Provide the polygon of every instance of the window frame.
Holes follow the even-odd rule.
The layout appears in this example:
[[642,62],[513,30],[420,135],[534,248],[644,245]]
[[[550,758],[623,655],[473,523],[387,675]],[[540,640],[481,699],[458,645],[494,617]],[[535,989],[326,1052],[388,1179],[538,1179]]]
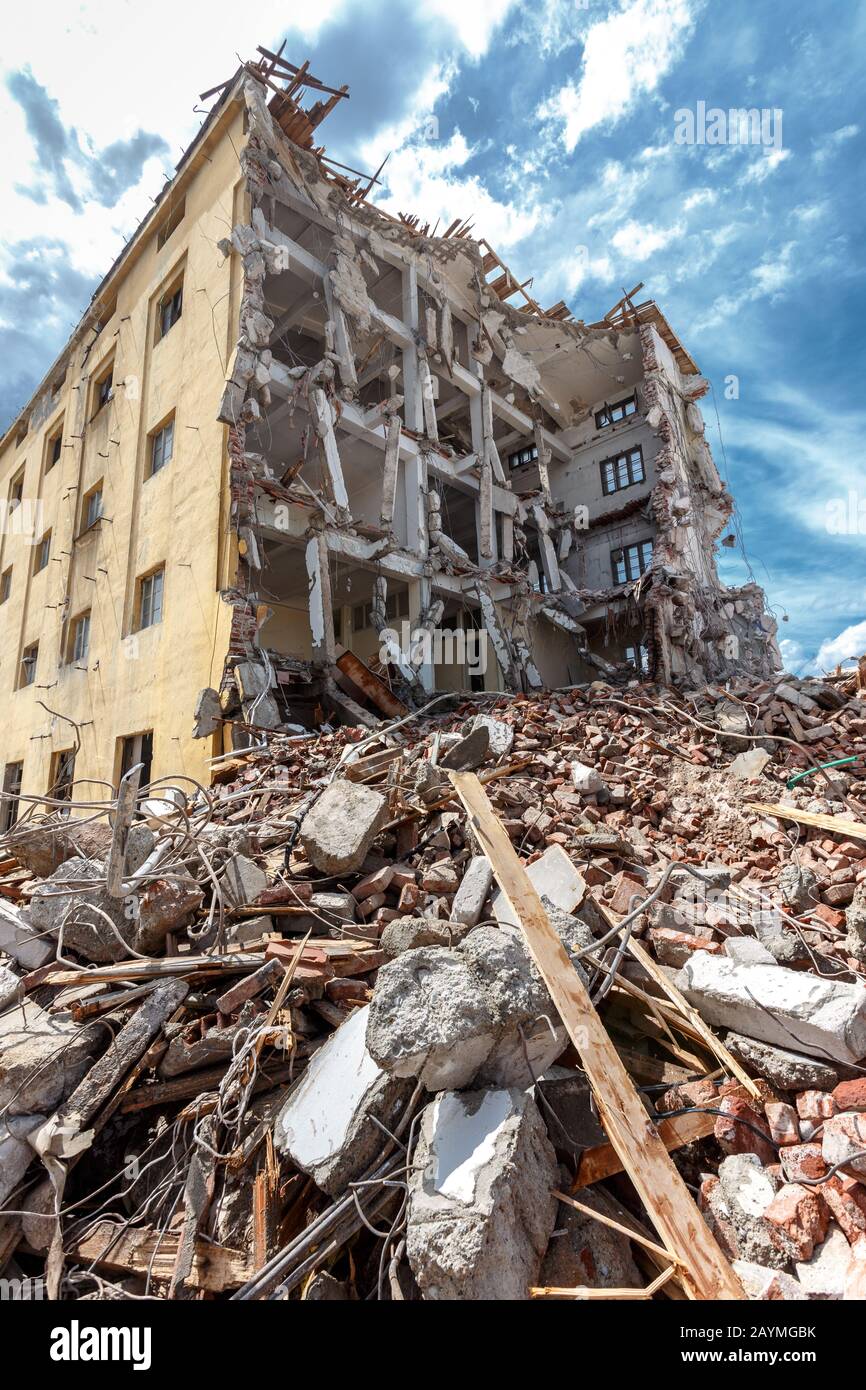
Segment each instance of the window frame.
[[[150,433],[149,440],[150,446],[148,456],[148,478],[152,477],[169,465],[174,457],[175,427],[175,414],[173,411],[163,422],[163,423]],[[155,465],[156,445],[170,430],[170,450],[167,457],[165,457],[165,445],[163,441],[161,461]]]
[[95,419],[114,398],[114,382],[113,378],[115,363],[113,356],[99,374],[94,376],[91,420]]
[[182,317],[183,309],[184,275],[182,274],[170,282],[171,286],[159,299],[157,305],[157,343],[163,340]]
[[[75,775],[76,750],[71,748],[56,751],[52,754],[49,778],[48,796],[55,800],[67,802],[71,802]],[[64,781],[60,780],[63,775]]]
[[[103,519],[104,513],[103,509],[104,495],[104,480],[100,479],[98,483],[94,484],[85,494],[82,500],[82,511],[79,535],[87,533]],[[90,517],[92,501],[99,497],[99,508],[96,516]]]
[[520,467],[529,466],[538,462],[538,452],[536,443],[528,444],[521,449],[512,452],[508,456],[508,463],[509,469],[515,469]]
[[[597,429],[605,429],[631,418],[639,413],[638,406],[637,392],[635,389],[630,395],[613,402],[605,402],[601,409],[595,412],[595,423]],[[622,408],[622,413],[615,419],[613,412]],[[631,410],[624,409],[629,405],[633,406]]]
[[[160,565],[139,578],[137,588],[136,619],[136,631],[143,631],[162,622],[165,604],[165,565]],[[153,617],[154,609],[153,600],[154,584],[159,578],[159,612],[157,617]],[[144,621],[145,613],[145,604],[147,604],[147,622]],[[151,585],[150,589],[146,591],[145,585]]]
[[50,529],[41,536],[34,553],[34,563],[33,572],[34,576],[42,572],[46,569],[51,557],[50,551],[51,547],[52,530]]
[[17,798],[20,796],[23,779],[23,759],[5,763],[2,784],[2,793],[0,793],[0,833],[6,834],[10,831],[17,821],[20,809],[20,804]]
[[[599,466],[603,496],[609,496],[646,481],[646,469],[641,445],[637,444],[629,449],[624,450],[600,460]],[[620,466],[624,461],[626,466],[627,482],[620,482],[621,471]],[[635,476],[634,464],[634,455],[638,456],[640,476]],[[608,487],[607,472],[608,467],[612,468],[613,485]]]
[[44,471],[46,475],[62,460],[63,437],[65,421],[61,418],[55,429],[50,432],[46,439],[45,460],[45,466]]
[[[92,610],[88,609],[76,616],[72,621],[70,633],[70,643],[69,658],[70,664],[81,662],[86,662],[89,654],[91,623]],[[79,650],[79,637],[82,630],[85,635],[84,639],[83,650]]]
[[[636,582],[651,567],[654,545],[652,538],[644,538],[638,541],[626,543],[611,550],[611,569],[614,585],[618,586]],[[629,554],[632,550],[637,556],[637,572],[633,574]],[[625,577],[621,579],[618,574],[618,556],[620,557]],[[648,555],[644,555],[648,546]]]
[[24,646],[21,654],[20,663],[21,670],[19,676],[18,688],[22,689],[35,684],[38,661],[39,647],[39,641]]
[[11,595],[12,577],[14,566],[10,565],[0,573],[0,605],[4,604],[8,600]]

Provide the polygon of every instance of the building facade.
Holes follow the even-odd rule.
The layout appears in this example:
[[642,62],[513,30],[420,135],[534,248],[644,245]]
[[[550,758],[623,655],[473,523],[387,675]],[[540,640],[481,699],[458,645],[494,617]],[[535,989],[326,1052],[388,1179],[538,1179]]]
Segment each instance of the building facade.
[[369,200],[373,182],[350,177],[315,144],[318,125],[345,95],[264,51],[218,91],[214,108],[163,194],[102,283],[87,314],[31,401],[0,442],[0,492],[6,503],[0,550],[0,680],[9,712],[0,737],[7,823],[18,795],[101,799],[135,761],[145,763],[144,780],[209,780],[212,758],[269,730],[332,718],[364,722],[424,701],[433,690],[479,687],[517,690],[644,674],[692,685],[778,665],[773,623],[756,586],[727,590],[718,579],[713,551],[733,508],[707,446],[699,402],[708,386],[656,304],[627,296],[599,323],[576,321],[563,303],[542,310],[488,246],[459,221],[437,236],[412,216],[390,217]]

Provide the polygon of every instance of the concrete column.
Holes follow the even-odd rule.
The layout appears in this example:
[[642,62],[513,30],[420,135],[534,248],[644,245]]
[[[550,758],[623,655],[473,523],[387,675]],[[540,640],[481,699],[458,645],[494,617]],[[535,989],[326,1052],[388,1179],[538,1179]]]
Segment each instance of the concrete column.
[[[406,428],[418,433],[423,431],[423,407],[418,362],[418,346],[414,343],[409,347],[405,347],[402,352],[404,408]],[[409,264],[402,272],[402,319],[415,335],[418,331],[419,321],[417,274],[415,267]]]
[[327,541],[324,535],[320,533],[310,538],[306,546],[305,557],[309,583],[308,605],[312,640],[312,660],[329,666],[334,664],[336,657],[330,577]]

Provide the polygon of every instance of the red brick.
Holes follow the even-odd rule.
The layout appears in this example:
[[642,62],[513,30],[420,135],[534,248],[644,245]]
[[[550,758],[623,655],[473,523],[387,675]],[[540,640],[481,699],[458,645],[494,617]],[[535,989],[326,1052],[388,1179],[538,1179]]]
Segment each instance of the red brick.
[[[776,1157],[776,1150],[771,1141],[766,1122],[745,1100],[736,1096],[726,1096],[721,1101],[719,1107],[724,1113],[717,1118],[714,1127],[714,1136],[727,1155],[748,1152],[757,1154],[762,1163],[772,1163]],[[765,1139],[761,1139],[761,1133],[756,1133],[756,1129],[766,1135]]]
[[801,1119],[810,1121],[815,1124],[833,1117],[836,1113],[837,1107],[832,1094],[817,1090],[808,1090],[797,1094],[796,1103],[797,1112]]
[[632,897],[643,899],[648,896],[649,891],[644,883],[639,879],[622,871],[612,881],[614,888],[614,893],[608,904],[611,911],[624,916],[632,910]]
[[866,1186],[850,1177],[839,1173],[823,1183],[820,1190],[829,1209],[848,1240],[851,1244],[866,1237]]
[[832,1094],[839,1111],[866,1112],[866,1076],[841,1082],[834,1089]]
[[823,1161],[821,1144],[811,1142],[803,1144],[792,1144],[784,1146],[780,1151],[779,1159],[786,1182],[796,1183],[804,1179],[822,1178],[827,1171],[827,1164]]
[[781,1102],[768,1102],[765,1107],[765,1114],[770,1127],[771,1136],[777,1145],[797,1145],[800,1137],[797,1114],[794,1108],[788,1104]]
[[788,1184],[779,1191],[763,1214],[763,1219],[767,1222],[785,1238],[785,1244],[793,1249],[795,1259],[805,1261],[810,1259],[816,1246],[824,1240],[830,1220],[830,1212],[822,1197],[815,1191],[796,1184]]
[[817,918],[831,928],[837,928],[843,926],[846,920],[845,915],[820,902],[813,910],[813,916]]

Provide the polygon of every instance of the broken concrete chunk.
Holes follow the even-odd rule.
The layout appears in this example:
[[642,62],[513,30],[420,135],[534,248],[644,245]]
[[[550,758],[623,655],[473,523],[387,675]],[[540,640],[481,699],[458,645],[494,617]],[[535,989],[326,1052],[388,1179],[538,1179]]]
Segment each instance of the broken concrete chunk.
[[866,1175],[866,1114],[855,1112],[843,1112],[824,1121],[822,1135],[822,1158],[829,1168],[843,1163],[845,1172],[861,1178]]
[[778,889],[784,904],[798,913],[816,905],[819,897],[815,891],[817,882],[816,876],[811,869],[789,862],[781,868],[778,878]]
[[55,943],[41,934],[40,928],[36,926],[17,907],[0,898],[0,949],[15,960],[26,970],[33,970],[53,959],[55,952]]
[[276,1146],[331,1196],[338,1196],[349,1183],[359,1178],[375,1159],[386,1139],[375,1120],[393,1130],[412,1091],[412,1082],[381,1070],[365,1045],[369,1008],[357,1008],[312,1058],[305,1073],[288,1098],[277,1119],[274,1132]]
[[571,773],[573,786],[579,793],[592,796],[602,790],[605,786],[604,780],[597,769],[574,759],[571,763]]
[[723,948],[726,955],[734,962],[743,965],[773,965],[778,964],[776,958],[760,940],[750,937],[730,937],[725,940]]
[[328,786],[304,818],[299,839],[310,863],[322,873],[340,875],[360,868],[374,839],[388,817],[388,804],[385,797],[366,785],[337,779]]
[[384,929],[379,942],[382,950],[391,958],[423,946],[456,946],[469,929],[455,922],[423,917],[400,916],[388,923]]
[[39,1111],[51,1112],[71,1093],[90,1067],[107,1040],[105,1029],[97,1023],[81,1027],[65,1013],[50,1013],[43,1009],[29,996],[19,1004],[15,1004],[0,1016],[0,1113],[27,1114]]
[[472,928],[479,920],[492,883],[493,870],[485,855],[477,855],[470,860],[456,893],[450,911],[450,919]]
[[563,1066],[554,1065],[548,1068],[539,1078],[536,1084],[536,1093],[540,1093],[539,1107],[546,1123],[549,1138],[556,1149],[567,1153],[575,1163],[584,1150],[607,1143],[607,1136],[593,1108],[591,1088],[584,1074]]
[[5,1206],[8,1199],[26,1173],[36,1154],[29,1142],[29,1136],[35,1133],[46,1120],[46,1115],[28,1114],[0,1115],[0,1206]]
[[851,1257],[851,1247],[839,1226],[833,1222],[830,1226],[825,1240],[817,1246],[809,1260],[794,1262],[797,1279],[809,1298],[840,1300],[844,1296],[845,1283]]
[[[527,867],[527,874],[539,896],[548,898],[554,906],[567,913],[573,913],[582,903],[587,892],[585,880],[560,845],[551,845],[538,859]],[[492,911],[500,925],[519,926],[518,920],[503,892],[499,889],[492,900]]]
[[757,746],[737,755],[731,762],[729,771],[732,776],[740,780],[750,781],[759,778],[772,755],[759,746]]
[[18,997],[21,984],[21,976],[9,965],[0,965],[0,1013],[6,1009],[8,1005],[15,1002]]
[[459,772],[475,770],[491,755],[490,731],[486,724],[473,727],[468,734],[450,747],[438,760],[441,768]]
[[526,1300],[529,1287],[534,1284],[555,1222],[556,1203],[550,1192],[558,1180],[556,1159],[535,1102],[523,1091],[511,1089],[442,1094],[424,1111],[414,1163],[409,1176],[410,1196],[406,1239],[409,1264],[425,1299],[441,1301]]
[[492,757],[497,758],[507,755],[511,751],[514,741],[514,730],[511,725],[484,714],[478,714],[473,721],[472,727],[473,731],[483,727],[488,731],[489,752]]
[[77,858],[63,863],[34,891],[29,908],[31,922],[36,931],[60,938],[61,931],[64,954],[71,950],[88,960],[98,963],[117,962],[129,956],[128,945],[135,939],[136,923],[124,899],[115,898],[107,893],[104,866],[99,861]]
[[218,692],[212,688],[206,687],[199,692],[194,711],[193,737],[197,739],[206,737],[218,731],[222,727],[223,715]]
[[698,951],[685,963],[679,978],[680,988],[706,1021],[712,1025],[747,1031],[749,1035],[781,1047],[793,1042],[807,1053],[815,1052],[845,1063],[856,1062],[866,1054],[866,989],[862,985],[837,982],[781,967],[739,965],[730,959]]
[[831,1089],[838,1080],[838,1070],[826,1062],[728,1030],[724,1039],[726,1045],[735,1057],[774,1086],[783,1091],[796,1091],[809,1088]]
[[743,1259],[734,1259],[731,1265],[750,1300],[761,1301],[804,1301],[808,1298],[798,1281],[789,1274]]
[[268,885],[267,875],[252,861],[242,854],[235,854],[227,863],[219,881],[227,906],[232,907],[252,905]]
[[491,1006],[466,960],[457,950],[438,947],[423,947],[404,953],[381,968],[369,1012],[367,1047],[378,1064],[398,1076],[418,1076],[430,1090],[457,1089],[469,1085],[494,1046],[499,1028]]

